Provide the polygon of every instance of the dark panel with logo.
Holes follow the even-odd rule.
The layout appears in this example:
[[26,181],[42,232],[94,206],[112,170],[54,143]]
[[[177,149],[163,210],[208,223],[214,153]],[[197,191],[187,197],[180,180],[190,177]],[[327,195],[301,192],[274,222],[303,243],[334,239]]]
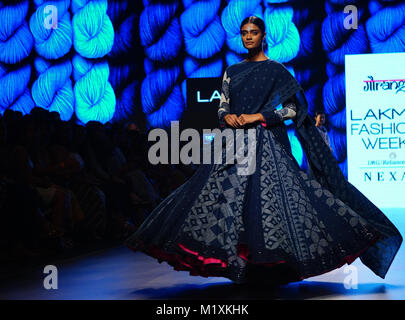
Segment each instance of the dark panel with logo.
[[186,80],[187,90],[187,103],[186,108],[180,121],[180,129],[193,128],[197,130],[201,133],[203,129],[213,129],[219,127],[217,112],[220,100],[221,78],[191,78]]

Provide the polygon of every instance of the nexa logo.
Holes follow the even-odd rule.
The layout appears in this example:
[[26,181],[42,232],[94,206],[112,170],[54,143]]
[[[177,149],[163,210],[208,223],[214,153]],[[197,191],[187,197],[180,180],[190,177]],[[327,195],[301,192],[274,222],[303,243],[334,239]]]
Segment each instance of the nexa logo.
[[200,103],[210,103],[215,99],[221,100],[220,92],[217,90],[216,90],[211,94],[210,98],[201,98],[201,92],[199,91],[197,91],[197,102]]

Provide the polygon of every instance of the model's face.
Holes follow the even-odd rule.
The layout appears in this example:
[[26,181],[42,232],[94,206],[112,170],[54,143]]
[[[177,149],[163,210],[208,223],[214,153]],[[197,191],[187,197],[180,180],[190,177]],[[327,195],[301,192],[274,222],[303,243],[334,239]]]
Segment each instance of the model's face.
[[262,34],[261,29],[260,31],[259,27],[252,23],[246,23],[241,29],[241,36],[244,47],[249,50],[254,48],[261,47],[262,39],[264,39],[265,34]]

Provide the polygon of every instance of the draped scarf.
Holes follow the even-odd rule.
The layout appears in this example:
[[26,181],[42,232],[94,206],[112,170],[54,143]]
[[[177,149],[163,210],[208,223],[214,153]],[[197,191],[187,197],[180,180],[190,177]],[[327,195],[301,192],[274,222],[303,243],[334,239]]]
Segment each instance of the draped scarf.
[[300,105],[296,120],[296,125],[301,126],[303,120],[307,114],[307,102],[303,90],[297,81],[285,67],[276,61],[270,59],[259,62],[255,62],[248,68],[242,64],[250,62],[243,62],[234,66],[230,73],[231,77],[230,88],[231,97],[232,113],[240,114],[244,113],[249,114],[257,113],[266,110],[272,110],[292,96],[296,95]]

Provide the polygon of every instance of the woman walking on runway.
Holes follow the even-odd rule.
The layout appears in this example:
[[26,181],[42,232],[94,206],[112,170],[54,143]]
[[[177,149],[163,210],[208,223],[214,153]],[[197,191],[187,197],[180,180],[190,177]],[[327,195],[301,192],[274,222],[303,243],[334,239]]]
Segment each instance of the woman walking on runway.
[[[134,250],[140,250],[160,261],[166,261],[177,270],[187,270],[192,275],[226,277],[237,283],[256,282],[275,284],[288,283],[327,272],[353,262],[357,257],[377,275],[384,278],[402,242],[401,234],[382,212],[359,191],[345,179],[336,161],[307,112],[307,103],[302,89],[296,80],[282,64],[268,58],[261,47],[266,35],[264,21],[252,15],[241,23],[241,39],[248,52],[245,60],[227,67],[223,76],[221,100],[218,110],[219,121],[223,130],[242,131],[246,140],[248,129],[254,129],[256,140],[256,167],[254,173],[247,175],[239,175],[236,164],[202,164],[193,176],[158,205],[141,226],[125,243]],[[294,123],[296,131],[313,173],[311,177],[301,169],[292,154],[286,127],[283,122],[290,118]],[[284,108],[275,110],[280,103]]]

